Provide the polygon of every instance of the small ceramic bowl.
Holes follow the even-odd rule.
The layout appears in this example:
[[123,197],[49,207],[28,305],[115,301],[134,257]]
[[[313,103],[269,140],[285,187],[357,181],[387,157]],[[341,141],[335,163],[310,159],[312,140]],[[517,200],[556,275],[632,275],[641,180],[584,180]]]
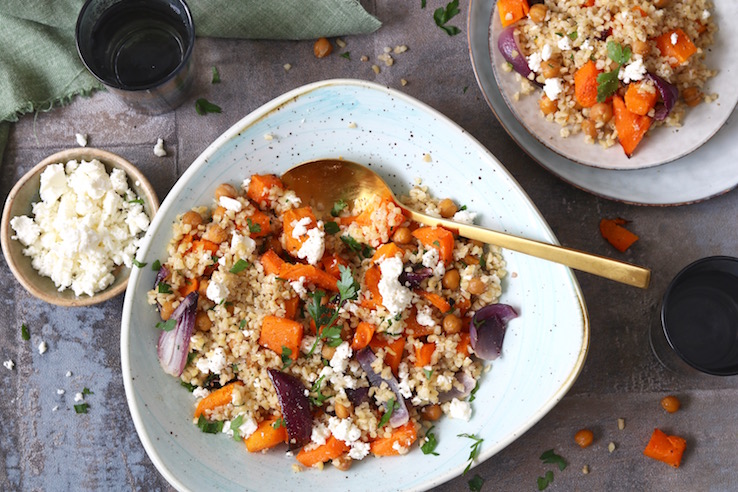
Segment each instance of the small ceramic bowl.
[[119,156],[106,151],[92,148],[75,148],[58,152],[44,159],[24,175],[10,191],[4,206],[0,231],[0,240],[5,258],[15,277],[30,294],[49,303],[62,306],[85,306],[102,302],[121,294],[126,288],[131,269],[122,266],[114,271],[115,279],[111,285],[92,296],[76,296],[70,288],[60,292],[50,278],[42,276],[32,267],[31,258],[23,254],[24,244],[11,238],[14,234],[9,221],[14,217],[22,215],[30,215],[32,211],[32,204],[40,201],[39,191],[41,174],[48,165],[58,163],[65,163],[71,160],[89,160],[96,159],[103,163],[109,173],[115,168],[122,169],[128,175],[129,186],[144,202],[144,209],[151,219],[158,209],[159,202],[155,192],[145,176],[131,163]]

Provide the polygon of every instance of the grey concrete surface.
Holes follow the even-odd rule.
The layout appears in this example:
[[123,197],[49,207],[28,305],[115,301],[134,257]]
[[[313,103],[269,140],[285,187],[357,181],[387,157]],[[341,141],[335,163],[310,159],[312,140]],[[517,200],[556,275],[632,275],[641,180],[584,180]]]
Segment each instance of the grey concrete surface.
[[[466,36],[466,0],[461,2],[462,13],[450,23],[462,28],[462,34],[450,38],[433,24],[433,10],[447,2],[438,0],[404,2],[377,0],[364,3],[385,25],[373,35],[344,37],[351,60],[334,55],[319,61],[312,56],[312,42],[197,39],[198,80],[191,100],[171,114],[151,118],[133,113],[107,93],[77,99],[67,107],[25,117],[13,126],[0,177],[0,197],[4,201],[15,180],[46,155],[75,145],[75,132],[88,133],[89,145],[116,152],[138,165],[153,183],[161,200],[188,165],[220,134],[255,108],[290,89],[321,79],[344,77],[372,80],[400,90],[428,104],[451,118],[490,149],[516,178],[542,212],[562,244],[648,266],[654,271],[650,289],[643,291],[577,272],[591,317],[592,342],[585,367],[568,395],[542,420],[503,451],[437,490],[466,491],[469,479],[478,474],[485,480],[483,490],[537,490],[536,479],[552,467],[539,461],[540,453],[552,447],[570,463],[564,471],[555,470],[550,490],[738,490],[738,410],[738,379],[674,374],[660,365],[648,347],[648,328],[658,326],[660,299],[671,277],[686,264],[705,255],[738,255],[735,227],[738,195],[735,191],[702,203],[679,207],[637,207],[599,198],[562,182],[532,160],[510,139],[483,99],[470,65]],[[136,434],[126,404],[120,368],[119,337],[122,296],[95,307],[64,309],[36,301],[16,283],[4,260],[0,265],[0,283],[5,289],[0,301],[0,359],[15,361],[15,370],[0,369],[0,490],[172,490],[147,457]],[[645,458],[641,452],[655,426],[686,437],[690,446],[679,470]],[[601,216],[629,218],[630,228],[642,238],[627,253],[618,253],[599,236],[598,224]],[[410,49],[377,75],[370,68],[385,46],[405,44]],[[193,109],[196,97],[205,97],[223,107],[223,114],[198,116]],[[595,431],[595,444],[582,450],[572,442],[575,431],[585,426]],[[669,416],[658,403],[667,394],[676,394],[683,402],[682,410]],[[88,387],[89,414],[74,413],[74,394]],[[164,138],[169,155],[161,160],[151,153],[157,137]],[[223,82],[212,86],[210,67],[218,68]],[[21,340],[21,323],[30,327],[31,341]],[[49,350],[41,356],[36,348],[43,339]],[[625,429],[618,430],[617,418],[625,418]],[[366,54],[372,62],[359,61]]]

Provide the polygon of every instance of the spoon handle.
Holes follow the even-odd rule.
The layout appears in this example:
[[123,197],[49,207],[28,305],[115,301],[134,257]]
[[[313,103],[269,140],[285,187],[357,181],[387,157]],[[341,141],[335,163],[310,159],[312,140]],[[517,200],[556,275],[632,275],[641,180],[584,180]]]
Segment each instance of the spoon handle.
[[460,236],[472,239],[554,262],[579,270],[622,283],[641,288],[647,288],[650,280],[650,270],[642,267],[617,260],[561,246],[524,238],[471,225],[459,223],[449,220],[428,216],[412,210],[406,209],[410,214],[410,219],[430,226],[439,225],[451,230],[457,231]]

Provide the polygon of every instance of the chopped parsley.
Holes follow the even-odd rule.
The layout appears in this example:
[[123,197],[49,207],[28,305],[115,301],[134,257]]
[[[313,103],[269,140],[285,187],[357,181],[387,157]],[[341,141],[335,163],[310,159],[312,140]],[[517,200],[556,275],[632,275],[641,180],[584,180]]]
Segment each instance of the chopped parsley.
[[479,264],[482,269],[486,268],[486,260],[484,256],[485,255],[481,255],[479,259]]
[[421,447],[422,452],[427,455],[430,454],[437,456],[439,455],[435,450],[438,444],[435,434],[431,431],[435,428],[432,425],[426,432],[425,437],[425,441]]
[[561,472],[567,467],[567,463],[565,459],[559,455],[556,454],[553,449],[549,449],[542,454],[539,458],[546,464],[556,464]]
[[348,51],[343,53],[340,56],[346,59],[350,60],[350,52]]
[[330,214],[334,217],[338,217],[342,211],[346,209],[348,207],[348,203],[345,200],[341,199],[334,203],[330,212]]
[[338,298],[334,297],[336,307],[332,308],[327,305],[322,305],[321,300],[325,294],[321,289],[309,294],[310,299],[306,303],[308,313],[314,321],[318,335],[309,352],[308,355],[312,355],[316,348],[319,340],[324,340],[327,345],[332,347],[336,347],[342,343],[341,330],[339,326],[334,325],[338,317],[340,309],[345,302],[357,299],[360,286],[353,278],[350,268],[339,264],[339,270],[341,274],[341,279],[337,282],[337,286],[339,293]]
[[166,294],[171,293],[172,293],[172,290],[170,285],[163,282],[160,282],[158,286],[158,293]]
[[597,77],[597,90],[598,88],[597,102],[603,102],[617,91],[618,85],[618,74],[622,66],[630,60],[631,54],[631,48],[627,46],[625,48],[619,43],[609,41],[607,47],[608,57],[617,64],[616,68],[609,72],[600,73]]
[[326,234],[333,235],[339,232],[340,228],[338,224],[334,221],[328,221],[324,223],[324,230]]
[[136,204],[140,204],[143,205],[144,203],[143,199],[139,199],[141,198],[137,199],[128,200],[128,203]]
[[423,371],[427,379],[430,380],[433,373],[433,370],[431,369],[423,369]]
[[88,403],[80,403],[82,404],[78,404],[74,405],[75,412],[78,414],[84,414],[88,413],[89,405]]
[[275,422],[271,424],[272,428],[277,429],[281,427],[286,427],[284,420],[282,417],[279,417]]
[[382,416],[378,424],[378,429],[383,427],[389,422],[390,418],[396,407],[396,403],[395,398],[391,398],[386,402],[387,407],[385,412]]
[[468,86],[464,86],[462,90],[462,93],[465,94],[467,92],[468,88]]
[[205,115],[208,113],[221,113],[222,109],[218,105],[211,103],[204,98],[200,98],[196,100],[195,105],[196,112],[200,115]]
[[159,271],[161,268],[161,263],[158,259],[154,261],[151,267],[152,271]]
[[478,391],[479,387],[479,382],[477,379],[475,386],[470,393],[469,397],[468,402],[472,402],[475,400],[477,391]]
[[132,262],[135,267],[142,268],[144,267],[148,264],[145,262],[141,262],[134,258]]
[[244,319],[240,322],[239,326],[242,330],[246,325],[247,321],[248,320]]
[[216,421],[210,422],[201,414],[198,420],[197,425],[203,433],[216,434],[222,432],[224,421]]
[[250,233],[257,233],[261,232],[261,225],[253,222],[251,218],[247,218],[247,223]]
[[458,435],[458,437],[465,437],[473,440],[474,442],[470,445],[471,450],[468,458],[469,462],[462,475],[466,474],[470,469],[474,461],[478,456],[481,450],[481,446],[483,439],[478,437],[473,434],[463,433]]
[[554,34],[560,37],[564,37],[564,34],[560,32],[557,32]]
[[426,0],[421,0],[421,9],[425,9],[426,5]]
[[239,259],[231,268],[229,271],[232,273],[236,274],[241,272],[247,268],[248,268],[250,264],[246,261],[242,259]]
[[456,35],[461,32],[459,28],[455,26],[450,26],[446,25],[451,19],[460,13],[459,8],[459,0],[453,0],[447,4],[445,8],[441,7],[435,10],[433,15],[436,25],[450,36]]
[[574,31],[570,33],[569,32],[568,37],[572,40],[576,40],[578,36],[578,32],[576,31]]
[[234,373],[238,373],[239,369],[238,365],[235,363],[234,362],[231,366],[231,368]]
[[545,473],[544,477],[538,477],[537,482],[538,490],[541,491],[545,490],[549,484],[553,482],[554,477],[553,472],[550,470]]
[[480,475],[476,474],[472,479],[468,481],[469,488],[470,492],[480,492],[482,488],[485,481],[484,480]]
[[163,331],[168,332],[172,330],[176,327],[176,320],[171,318],[170,319],[156,323],[155,327]]
[[85,395],[89,395],[94,394],[89,388],[85,387],[84,387],[82,391],[82,394]]
[[180,385],[185,388],[190,392],[193,392],[197,387],[197,386],[192,384],[185,381],[180,381]]
[[281,359],[283,364],[282,369],[283,370],[290,366],[293,362],[291,358],[292,352],[292,350],[286,346],[282,346]]
[[216,66],[212,66],[212,78],[211,83],[214,84],[220,83],[221,81],[219,72]]
[[30,337],[30,332],[26,324],[22,324],[21,327],[21,335],[22,339],[26,341],[30,340],[31,336]]
[[194,352],[189,352],[187,358],[186,365],[189,365],[194,359],[197,355],[197,353],[193,351]]
[[243,423],[243,416],[244,415],[240,414],[230,422],[230,429],[233,433],[233,439],[237,441],[240,440],[240,432],[239,428]]
[[[312,404],[316,407],[322,407],[325,401],[329,397],[324,395],[321,390],[321,386],[324,379],[326,375],[321,375],[313,384],[310,390],[310,394],[309,399]],[[318,396],[311,396],[315,394]]]
[[340,236],[341,241],[348,246],[351,251],[359,255],[363,259],[371,257],[373,253],[373,249],[369,246],[365,244],[360,243],[355,239],[349,235]]

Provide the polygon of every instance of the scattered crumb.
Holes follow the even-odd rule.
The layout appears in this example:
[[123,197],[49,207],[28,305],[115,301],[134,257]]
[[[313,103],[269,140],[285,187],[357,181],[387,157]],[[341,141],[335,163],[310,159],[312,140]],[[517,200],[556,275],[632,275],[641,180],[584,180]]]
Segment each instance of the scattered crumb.
[[289,71],[292,67],[292,65],[288,63],[286,64],[284,64],[283,67],[285,71]]
[[616,448],[616,446],[614,442],[610,442],[608,445],[608,450],[611,454]]
[[511,276],[512,278],[516,278],[518,277],[518,273],[516,272],[512,272]]
[[72,376],[72,372],[71,371],[67,371],[65,375],[66,377],[70,377]]
[[392,48],[387,46],[383,48],[383,52],[386,53],[390,53],[392,50]]
[[587,474],[589,474],[589,469],[588,465],[584,465],[582,469],[582,473],[586,475]]
[[297,464],[292,464],[292,471],[296,473],[298,473],[302,471],[303,470],[301,466]]
[[80,392],[79,392],[75,394],[74,399],[75,402],[79,402],[84,400],[84,395]]
[[346,44],[345,40],[344,42],[341,38],[336,38],[335,42],[337,46],[338,46],[341,48],[345,48],[347,44]]
[[65,394],[65,390],[63,389],[57,389],[57,395],[61,395]]
[[379,74],[380,73],[380,69],[378,65],[375,64],[371,67],[375,74]]
[[57,405],[56,405],[52,408],[52,412],[56,412],[58,410],[59,406]]
[[164,143],[163,139],[159,138],[158,138],[157,142],[153,149],[153,152],[155,156],[159,157],[163,157],[167,155],[166,151],[164,148]]
[[351,122],[348,124],[348,128],[354,129],[352,128],[357,128],[357,124],[355,122]]
[[387,52],[384,53],[377,56],[377,59],[384,62],[386,66],[391,66],[394,64],[394,60],[391,55]]
[[270,133],[266,133],[268,134],[264,134],[264,139],[268,141],[270,141],[274,139],[274,136]]
[[38,346],[38,350],[39,354],[43,354],[47,351],[48,347],[45,341],[42,341]]
[[404,78],[400,80],[402,86],[406,86],[408,83],[408,81]]
[[4,367],[9,370],[13,370],[13,369],[15,365],[13,361],[9,359],[9,360],[4,361],[3,364]]
[[77,142],[80,147],[86,147],[87,145],[87,134],[76,133],[75,137]]
[[423,156],[423,161],[426,162],[431,162],[432,160],[430,153],[425,153]]
[[618,428],[619,430],[623,430],[625,427],[625,419],[623,418],[618,418],[617,423]]
[[409,48],[405,45],[398,45],[393,48],[393,53],[398,54],[400,54],[406,52],[408,49]]
[[360,61],[365,62],[369,61],[369,57],[365,55],[363,55],[360,57]]

